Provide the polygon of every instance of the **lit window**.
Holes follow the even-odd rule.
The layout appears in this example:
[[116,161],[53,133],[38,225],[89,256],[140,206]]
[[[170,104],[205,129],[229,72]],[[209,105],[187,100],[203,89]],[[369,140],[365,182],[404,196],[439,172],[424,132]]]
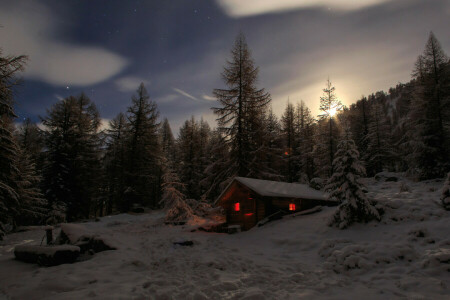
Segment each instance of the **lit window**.
[[240,211],[240,203],[235,203],[234,206],[234,210],[236,211]]
[[296,210],[295,205],[296,204],[290,203],[289,206],[289,210],[291,211],[295,211]]

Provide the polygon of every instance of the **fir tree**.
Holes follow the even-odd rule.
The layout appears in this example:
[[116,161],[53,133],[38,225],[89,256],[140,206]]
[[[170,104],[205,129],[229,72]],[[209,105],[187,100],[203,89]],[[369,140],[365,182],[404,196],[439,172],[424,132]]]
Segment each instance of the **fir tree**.
[[339,143],[334,162],[333,160],[334,171],[325,188],[329,193],[329,200],[339,200],[340,204],[329,225],[335,225],[342,229],[347,227],[354,222],[366,222],[375,219],[380,220],[379,214],[375,207],[371,204],[363,190],[363,185],[359,179],[365,175],[365,169],[359,158],[359,153],[356,148],[354,141],[350,139],[347,132],[347,136]]
[[334,154],[336,150],[335,146],[337,138],[335,131],[333,128],[333,119],[337,112],[339,112],[343,107],[342,103],[338,100],[335,94],[335,88],[336,87],[332,86],[330,79],[327,80],[326,88],[323,89],[323,95],[320,99],[320,111],[323,112],[319,115],[319,119],[324,123],[328,123],[327,125],[328,127],[325,139],[323,145],[326,150],[326,154],[329,158],[327,168],[324,170],[328,169],[328,175],[333,174],[333,166]]
[[106,170],[108,196],[106,200],[106,213],[111,214],[114,206],[123,212],[126,212],[128,208],[124,198],[126,187],[126,175],[125,171],[126,163],[126,144],[128,137],[128,124],[125,116],[123,113],[119,113],[114,119],[110,121],[109,126],[106,132],[106,153],[104,159],[104,163]]
[[160,130],[161,143],[162,151],[169,164],[173,164],[176,160],[176,154],[175,141],[169,122],[167,118],[164,118],[164,120],[162,123]]
[[[98,196],[100,160],[98,128],[100,120],[96,106],[91,102],[89,98],[82,94],[78,97],[71,96],[56,103],[48,111],[48,115],[42,120],[46,128],[46,163],[44,173],[45,194],[51,209],[57,209],[64,208],[68,222],[81,218],[89,218],[91,212]],[[53,215],[58,215],[62,212],[54,212]]]
[[440,43],[431,32],[423,54],[418,58],[413,75],[416,81],[410,109],[408,113],[408,129],[404,145],[408,150],[409,165],[411,173],[417,173],[421,179],[435,178],[443,176],[450,168],[449,160],[450,136],[450,66],[448,58],[442,49]]
[[230,169],[227,173],[231,176],[243,176],[266,177],[269,173],[264,164],[266,160],[267,141],[265,140],[263,124],[266,109],[271,99],[269,94],[263,89],[257,89],[256,84],[258,73],[258,68],[254,66],[248,46],[242,33],[237,38],[234,46],[231,52],[232,59],[224,69],[222,76],[227,86],[227,89],[215,89],[213,92],[222,107],[213,108],[214,113],[218,115],[218,123],[219,129],[225,137],[230,149],[230,160],[226,167]]
[[310,110],[302,100],[297,106],[296,112],[297,128],[299,139],[297,151],[299,157],[298,162],[299,166],[298,167],[297,176],[300,182],[308,181],[313,178],[316,168],[313,155],[314,145],[315,144],[314,139],[316,127],[314,118],[313,118]]
[[292,182],[297,181],[297,168],[298,164],[296,164],[298,159],[297,151],[298,145],[298,138],[296,129],[295,125],[295,110],[294,105],[288,102],[284,113],[281,118],[281,131],[283,136],[284,144],[284,158],[286,165],[286,171],[285,171],[287,182]]
[[19,149],[18,154],[17,166],[19,171],[16,179],[17,185],[17,191],[19,196],[20,206],[19,214],[15,220],[17,224],[24,225],[29,225],[40,224],[47,220],[48,212],[47,202],[40,188],[42,177],[37,173],[35,165],[32,160],[31,156],[23,149]]
[[368,132],[365,138],[366,142],[367,148],[364,154],[364,160],[366,163],[366,169],[368,169],[368,175],[372,176],[379,172],[383,171],[383,166],[388,166],[394,157],[394,152],[391,145],[390,145],[392,141],[390,133],[390,126],[380,103],[374,102],[371,107],[371,118],[368,127]]
[[155,102],[151,101],[143,83],[141,83],[137,90],[137,94],[132,97],[132,104],[128,109],[129,135],[127,145],[128,150],[127,155],[126,178],[127,188],[125,192],[126,204],[126,210],[129,210],[133,204],[144,205],[149,205],[156,208],[160,198],[161,161],[162,153],[158,135],[160,125],[158,121],[159,113]]

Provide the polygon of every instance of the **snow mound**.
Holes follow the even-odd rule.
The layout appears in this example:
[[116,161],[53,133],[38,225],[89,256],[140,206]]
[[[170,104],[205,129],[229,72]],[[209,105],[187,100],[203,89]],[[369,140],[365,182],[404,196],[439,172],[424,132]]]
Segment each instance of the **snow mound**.
[[343,273],[355,270],[359,270],[359,273],[364,273],[372,270],[378,267],[384,267],[387,265],[399,262],[409,263],[418,258],[418,255],[412,246],[402,243],[391,244],[389,243],[356,243],[345,240],[341,241],[337,240],[333,240],[329,241],[325,241],[318,253],[326,260],[325,266],[338,273]]
[[75,262],[78,257],[80,253],[80,247],[70,245],[48,246],[20,245],[15,246],[14,252],[16,259],[22,261],[30,263],[36,263],[40,265],[47,266],[53,266],[67,263],[71,263]]

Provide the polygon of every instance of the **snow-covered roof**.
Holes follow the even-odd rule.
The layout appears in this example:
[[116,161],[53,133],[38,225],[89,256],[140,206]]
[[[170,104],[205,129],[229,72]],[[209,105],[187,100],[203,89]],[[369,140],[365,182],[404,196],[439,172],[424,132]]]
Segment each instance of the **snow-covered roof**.
[[255,192],[262,196],[281,197],[296,198],[300,198],[320,200],[327,200],[327,196],[324,192],[315,190],[305,184],[292,183],[280,182],[265,180],[241,177],[235,177],[234,181],[235,180],[246,186]]

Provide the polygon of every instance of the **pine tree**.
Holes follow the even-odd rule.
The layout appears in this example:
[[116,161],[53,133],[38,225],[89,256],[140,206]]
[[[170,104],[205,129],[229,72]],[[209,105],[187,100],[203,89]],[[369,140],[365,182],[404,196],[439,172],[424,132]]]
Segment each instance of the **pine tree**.
[[27,58],[26,56],[3,56],[0,48],[0,240],[6,229],[7,224],[13,225],[20,211],[20,188],[17,179],[20,173],[17,163],[17,158],[19,149],[13,135],[14,128],[13,121],[16,117],[13,108],[13,95],[12,88],[19,83],[19,79],[15,76],[24,69],[24,65]]
[[127,188],[125,192],[125,196],[126,210],[129,210],[133,204],[144,205],[149,205],[155,208],[159,202],[160,196],[161,165],[162,153],[158,135],[160,125],[158,121],[159,113],[155,102],[151,101],[143,83],[141,83],[137,90],[137,95],[132,96],[132,105],[128,108],[129,138],[127,145],[128,151],[127,155],[126,178]]
[[106,153],[104,159],[104,163],[106,170],[106,175],[108,195],[106,202],[106,213],[111,214],[114,206],[120,210],[120,211],[125,212],[127,211],[127,205],[124,198],[126,187],[126,175],[125,171],[126,163],[126,143],[128,139],[128,132],[129,134],[128,124],[125,116],[123,113],[119,113],[115,118],[110,121],[109,126],[106,132]]
[[162,197],[160,202],[164,207],[166,211],[166,217],[165,219],[166,223],[171,223],[176,225],[185,223],[191,218],[192,218],[194,214],[192,209],[187,203],[183,192],[184,188],[184,184],[180,183],[180,181],[177,175],[173,170],[167,169],[163,177],[163,181],[162,188],[163,192]]
[[[54,104],[46,117],[41,120],[46,127],[46,163],[44,171],[44,177],[45,195],[49,202],[50,209],[64,209],[68,221],[89,217],[98,196],[98,190],[99,182],[97,177],[100,171],[100,159],[98,130],[100,122],[99,115],[96,106],[83,94],[77,97],[71,96]],[[52,212],[56,216],[62,212]]]
[[167,118],[164,118],[160,130],[161,143],[162,151],[169,164],[173,165],[176,160],[176,156],[175,141],[169,122]]
[[449,157],[450,139],[450,64],[447,56],[442,49],[439,42],[432,32],[430,35],[424,51],[419,57],[416,63],[413,75],[416,82],[408,117],[408,130],[406,134],[405,148],[409,149],[409,157],[410,171],[418,174],[421,179],[441,177],[450,169]]
[[297,151],[298,145],[298,138],[296,129],[295,125],[295,110],[294,105],[288,102],[284,113],[281,118],[281,131],[283,136],[284,144],[284,158],[286,166],[286,169],[284,173],[286,176],[287,182],[293,182],[297,181],[298,164],[296,164],[298,159]]
[[20,206],[19,213],[15,221],[17,224],[24,225],[42,224],[46,219],[48,215],[48,211],[47,202],[40,188],[42,177],[37,172],[35,164],[26,150],[19,148],[17,164],[18,170],[18,175],[16,179],[17,185],[17,192],[19,196]]
[[444,184],[444,186],[442,192],[441,199],[443,207],[447,210],[450,210],[450,171],[447,175],[447,178]]
[[234,168],[229,168],[230,156],[229,145],[218,129],[211,132],[210,141],[207,147],[208,160],[210,163],[204,171],[206,177],[201,181],[201,185],[207,189],[202,196],[202,200],[213,202],[216,198],[228,184],[235,175],[233,174]]
[[313,155],[314,145],[315,144],[314,139],[316,127],[315,121],[312,115],[310,110],[302,100],[301,102],[297,104],[296,114],[297,124],[297,130],[299,138],[298,146],[297,150],[298,156],[298,167],[297,176],[300,182],[308,181],[313,178],[316,168]]
[[375,207],[371,204],[363,190],[363,185],[359,179],[365,175],[365,169],[359,158],[359,153],[353,140],[349,136],[349,131],[346,137],[339,143],[335,159],[333,162],[334,167],[334,171],[325,188],[329,193],[329,200],[339,200],[340,204],[329,225],[335,225],[342,229],[347,227],[354,222],[366,222],[375,219],[380,220],[379,214]]
[[368,127],[368,132],[365,138],[366,142],[367,148],[364,154],[364,159],[369,176],[372,176],[379,172],[383,171],[383,167],[389,165],[392,161],[395,155],[391,145],[390,145],[392,141],[390,133],[390,126],[380,103],[374,102],[371,107],[371,118]]
[[244,36],[241,33],[237,38],[234,46],[231,52],[232,59],[224,69],[222,76],[227,86],[227,89],[215,89],[213,92],[222,107],[213,108],[214,113],[218,115],[218,123],[219,129],[223,134],[230,149],[230,160],[226,165],[230,170],[226,172],[231,176],[244,176],[263,177],[269,174],[264,165],[266,159],[267,141],[265,140],[263,124],[265,113],[268,105],[271,99],[269,94],[263,89],[257,89],[256,84],[258,73],[258,68],[254,64]]
[[267,167],[272,170],[278,174],[283,174],[284,170],[283,161],[283,141],[281,131],[281,127],[277,117],[273,111],[271,107],[266,115],[265,122],[265,135],[268,142],[268,146]]
[[326,148],[324,147],[329,158],[327,169],[328,169],[328,175],[333,174],[333,166],[334,154],[336,150],[335,143],[336,145],[337,136],[333,127],[333,118],[337,112],[339,112],[343,107],[342,103],[338,100],[335,94],[335,88],[336,87],[332,86],[330,79],[327,80],[326,88],[323,89],[323,95],[320,99],[320,111],[323,112],[319,115],[319,119],[323,122],[328,123],[328,129],[326,135],[326,141],[324,141],[323,146],[327,144]]

